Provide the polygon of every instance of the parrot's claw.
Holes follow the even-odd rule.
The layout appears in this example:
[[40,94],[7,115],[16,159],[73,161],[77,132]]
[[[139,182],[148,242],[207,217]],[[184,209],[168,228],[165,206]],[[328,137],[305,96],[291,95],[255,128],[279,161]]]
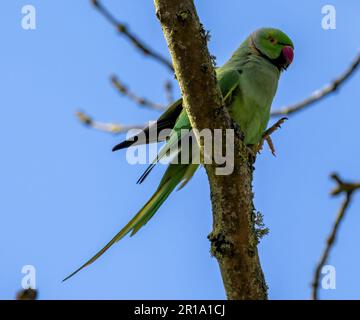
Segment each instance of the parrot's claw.
[[273,156],[276,157],[276,152],[275,147],[270,136],[269,135],[266,139],[266,141]]
[[283,117],[275,123],[275,124],[265,131],[259,144],[255,146],[255,152],[258,153],[262,150],[264,142],[266,141],[273,156],[276,156],[276,152],[274,144],[271,138],[271,135],[276,131],[281,128],[281,125],[289,118]]

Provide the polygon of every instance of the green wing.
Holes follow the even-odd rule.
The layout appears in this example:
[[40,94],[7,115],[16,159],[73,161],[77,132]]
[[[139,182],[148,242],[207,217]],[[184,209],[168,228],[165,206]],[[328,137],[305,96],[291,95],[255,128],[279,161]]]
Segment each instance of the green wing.
[[[157,140],[153,141],[151,140],[149,135],[151,127],[156,125],[158,132],[164,129],[172,129],[174,126],[179,116],[183,109],[182,106],[182,99],[179,99],[169,106],[166,110],[155,123],[150,126],[145,127],[142,132],[142,133],[130,139],[128,139],[116,145],[111,151],[116,151],[122,149],[135,145],[146,144],[154,142],[162,141],[161,137],[157,137]],[[145,141],[141,141],[140,139],[145,133]]]
[[239,86],[240,76],[239,72],[237,70],[220,68],[218,69],[217,70],[217,77],[218,81],[224,100],[226,107],[227,105],[228,107],[231,102],[232,98]]

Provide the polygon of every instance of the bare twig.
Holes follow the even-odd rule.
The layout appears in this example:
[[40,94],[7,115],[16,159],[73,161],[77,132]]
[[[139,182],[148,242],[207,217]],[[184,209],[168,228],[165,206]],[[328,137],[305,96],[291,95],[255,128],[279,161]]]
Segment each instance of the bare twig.
[[164,83],[164,87],[167,100],[168,104],[170,104],[174,102],[173,85],[171,81],[169,80],[168,80]]
[[131,129],[143,129],[145,125],[124,125],[113,123],[106,123],[93,120],[92,118],[83,112],[79,111],[75,113],[77,117],[84,125],[100,131],[106,132],[114,134],[119,134],[124,133]]
[[139,96],[128,89],[127,86],[120,82],[118,78],[114,75],[111,77],[111,81],[114,86],[122,95],[126,96],[131,100],[140,106],[143,107],[154,110],[161,111],[165,111],[166,107],[160,104],[153,102],[148,99]]
[[315,103],[326,97],[330,94],[334,92],[341,87],[352,74],[357,70],[360,63],[360,54],[358,54],[354,60],[349,67],[349,68],[344,71],[341,75],[329,84],[323,88],[314,92],[311,96],[304,100],[300,102],[293,105],[283,107],[278,110],[273,111],[271,114],[273,116],[280,116],[293,114],[303,110]]
[[125,24],[118,21],[103,5],[100,0],[90,0],[95,7],[117,30],[120,34],[129,39],[131,43],[145,55],[151,57],[165,66],[172,72],[174,71],[171,61],[155,51],[140,40],[136,35],[131,32]]
[[344,218],[352,199],[352,195],[353,195],[355,191],[360,189],[360,183],[351,183],[345,182],[335,173],[331,175],[332,179],[337,182],[337,186],[331,191],[331,196],[336,196],[343,193],[345,194],[345,198],[336,217],[336,219],[330,234],[327,239],[325,248],[322,254],[319,262],[316,268],[314,275],[312,286],[312,298],[317,301],[318,298],[318,292],[320,276],[321,271],[324,265],[328,259],[330,251],[334,245],[336,237],[338,233],[339,227]]

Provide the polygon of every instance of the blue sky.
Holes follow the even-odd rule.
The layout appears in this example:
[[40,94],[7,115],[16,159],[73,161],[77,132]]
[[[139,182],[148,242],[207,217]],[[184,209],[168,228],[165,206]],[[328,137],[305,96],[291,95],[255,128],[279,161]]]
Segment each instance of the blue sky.
[[[211,213],[208,184],[204,170],[200,170],[186,188],[172,195],[155,216],[134,238],[125,238],[94,264],[66,283],[60,283],[62,279],[102,247],[136,212],[153,192],[164,170],[159,166],[142,186],[134,184],[145,166],[127,164],[124,151],[114,154],[109,151],[121,138],[88,129],[79,124],[73,113],[80,108],[100,120],[121,122],[127,124],[143,122],[158,116],[156,112],[139,108],[114,90],[109,81],[109,75],[115,74],[137,92],[160,103],[166,102],[162,84],[172,77],[165,68],[140,54],[107,23],[87,1],[6,0],[2,2],[0,25],[2,44],[0,67],[1,144],[0,173],[0,257],[0,299],[12,299],[21,285],[21,267],[31,264],[36,267],[36,282],[42,299],[224,299],[225,295],[216,260],[210,257],[207,235],[211,230]],[[258,247],[271,299],[309,299],[313,271],[341,201],[328,196],[333,184],[328,177],[330,172],[337,171],[345,178],[360,180],[359,116],[360,80],[359,72],[338,92],[307,111],[292,117],[274,137],[278,155],[275,159],[267,150],[257,159],[254,185],[256,209],[263,213],[271,233],[263,239]],[[296,46],[294,63],[282,77],[273,108],[300,100],[333,79],[347,67],[359,49],[359,0],[331,1],[337,11],[337,29],[325,31],[321,27],[321,9],[328,1],[247,1],[225,0],[220,3],[213,1],[196,1],[200,18],[212,35],[209,47],[220,65],[228,59],[231,53],[251,31],[262,26],[279,27],[291,36]],[[336,290],[321,290],[320,297],[332,299],[360,298],[358,273],[360,261],[358,252],[360,216],[360,195],[356,195],[340,231],[340,235],[328,262],[336,267]],[[152,1],[103,2],[122,21],[127,22],[132,30],[158,51],[167,55],[167,48],[155,15]],[[21,28],[21,7],[31,3],[37,10],[37,30],[26,31]]]

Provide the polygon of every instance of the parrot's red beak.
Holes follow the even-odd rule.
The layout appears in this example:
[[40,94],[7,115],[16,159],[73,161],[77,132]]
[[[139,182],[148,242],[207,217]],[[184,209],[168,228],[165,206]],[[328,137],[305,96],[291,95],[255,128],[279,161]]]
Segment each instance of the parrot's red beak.
[[285,46],[282,50],[282,54],[286,62],[287,66],[291,64],[293,60],[294,56],[294,52],[293,48],[289,46]]

